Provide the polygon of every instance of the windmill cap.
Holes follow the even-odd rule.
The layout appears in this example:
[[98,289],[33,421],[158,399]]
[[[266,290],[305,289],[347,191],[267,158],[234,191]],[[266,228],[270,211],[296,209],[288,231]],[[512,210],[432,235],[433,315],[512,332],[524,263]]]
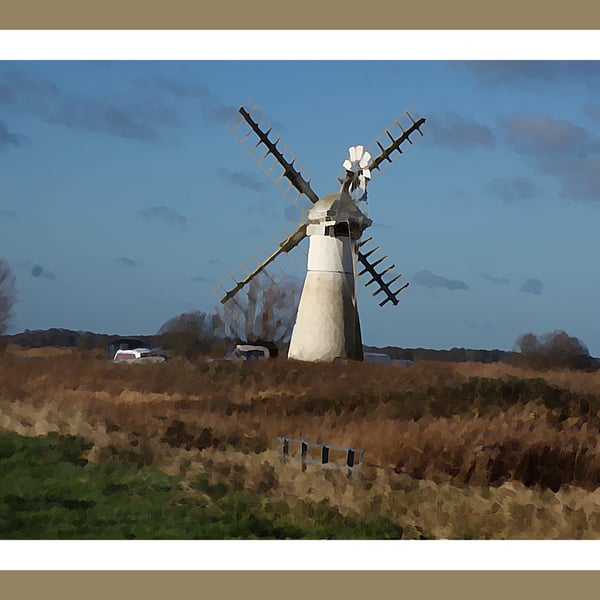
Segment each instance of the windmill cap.
[[322,222],[324,221],[343,222],[353,221],[364,227],[370,226],[370,221],[348,194],[340,193],[326,195],[318,201],[308,212],[308,220],[311,222]]

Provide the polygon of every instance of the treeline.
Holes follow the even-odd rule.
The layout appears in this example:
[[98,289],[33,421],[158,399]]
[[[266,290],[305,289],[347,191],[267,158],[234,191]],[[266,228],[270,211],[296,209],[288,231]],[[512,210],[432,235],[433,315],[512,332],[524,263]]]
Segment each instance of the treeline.
[[517,353],[513,352],[494,349],[495,350],[476,349],[454,348],[447,350],[438,350],[422,348],[400,348],[392,346],[381,347],[369,346],[365,346],[365,351],[383,353],[388,355],[394,359],[410,360],[413,361],[420,360],[450,362],[479,362],[484,363],[507,362],[514,358]]
[[[600,359],[591,356],[585,344],[578,339],[560,330],[541,335],[526,333],[517,338],[515,351],[455,348],[444,350],[421,348],[412,348],[364,346],[365,352],[383,353],[394,359],[417,361],[496,363],[501,362],[513,365],[541,370],[556,368],[565,368],[579,370],[600,370]],[[181,356],[190,359],[208,355],[220,356],[232,349],[233,344],[241,340],[226,338],[215,334],[214,316],[196,313],[180,315],[166,322],[155,335],[131,336],[141,341],[164,349],[174,356]],[[53,328],[46,330],[29,330],[13,335],[0,336],[0,346],[14,344],[29,348],[50,347],[75,347],[85,349],[107,349],[109,344],[120,336],[86,331]],[[249,339],[248,343],[258,343],[273,347],[273,354],[277,355],[276,348],[282,357],[287,355],[287,343],[275,344],[269,341]]]
[[[45,330],[27,330],[17,334],[4,336],[7,343],[30,348],[45,347],[77,347],[85,349],[106,349],[111,341],[121,336],[115,335],[57,328],[52,328]],[[498,350],[478,350],[459,348],[454,348],[450,350],[437,350],[421,348],[402,348],[391,346],[382,347],[364,346],[365,351],[384,353],[395,359],[440,361],[447,362],[481,362],[485,363],[502,362],[512,357],[517,353]],[[189,328],[185,340],[181,339],[186,328],[167,327],[173,323],[167,322],[156,335],[150,335],[130,336],[145,342],[162,347],[186,346],[194,342],[186,338],[195,336],[189,335]],[[209,343],[203,345],[198,335],[198,346],[206,352],[210,352],[213,340],[211,336],[207,336]],[[281,354],[285,355],[283,346]]]
[[[45,330],[31,330],[27,329],[23,332],[16,334],[3,336],[6,344],[15,344],[24,347],[30,348],[53,347],[76,347],[84,349],[107,349],[110,342],[121,336],[108,334],[97,333],[86,331],[77,331],[59,328],[53,328]],[[155,345],[158,336],[153,336],[144,335],[140,336],[132,336],[141,341]]]

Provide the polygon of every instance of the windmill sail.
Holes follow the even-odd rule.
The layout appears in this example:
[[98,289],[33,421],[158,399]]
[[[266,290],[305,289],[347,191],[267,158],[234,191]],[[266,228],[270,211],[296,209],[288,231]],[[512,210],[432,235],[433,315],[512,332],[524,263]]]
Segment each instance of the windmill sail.
[[[423,136],[421,128],[427,119],[416,116],[407,110],[392,122],[368,147],[367,152],[372,158],[366,167],[370,181],[399,155],[403,153],[403,149],[407,143],[412,145],[411,135],[416,132]],[[361,276],[366,274],[370,275],[369,281],[364,285],[368,286],[374,284],[378,285],[372,295],[376,296],[382,293],[386,296],[378,305],[382,306],[389,302],[398,305],[398,294],[407,287],[408,282],[393,292],[391,287],[402,275],[398,275],[387,281],[383,278],[394,269],[395,265],[384,268],[382,264],[387,257],[381,258],[373,262],[370,257],[378,251],[378,247],[366,252],[361,249],[373,238],[369,238],[359,244],[358,261],[362,266],[362,270],[357,274]],[[344,169],[347,171],[347,164]]]
[[[412,113],[406,110],[398,117],[367,147],[367,152],[373,157],[367,166],[371,181],[387,166],[389,166],[398,155],[403,154],[407,144],[412,145],[411,135],[416,132],[422,136],[421,126],[427,121],[422,117],[417,117]],[[345,171],[338,176],[338,179],[343,178]]]
[[247,273],[247,275],[239,280],[232,277],[235,284],[231,289],[226,289],[222,284],[221,289],[226,293],[219,301],[224,304],[233,297],[246,285],[261,272],[266,272],[267,267],[280,255],[284,253],[288,253],[302,242],[306,236],[306,223],[302,223],[291,233],[278,243],[276,249],[272,252],[252,271]]
[[279,147],[281,139],[264,115],[260,111],[255,104],[247,107],[239,107],[237,115],[228,123],[228,129],[290,201],[295,204],[304,194],[313,204],[320,199],[310,186],[310,180],[305,178],[302,174],[300,165],[295,156],[291,155],[287,146]]
[[[386,282],[383,278],[395,268],[394,264],[385,268],[377,269],[387,259],[387,255],[372,262],[369,258],[381,249],[378,246],[364,253],[361,251],[358,252],[358,260],[362,266],[362,270],[358,272],[358,276],[369,274],[372,278],[365,284],[367,288],[375,282],[378,286],[371,295],[376,296],[383,292],[385,296],[384,300],[378,304],[384,306],[387,302],[391,302],[396,306],[398,303],[397,295],[403,290],[408,287],[409,283],[406,283],[395,291],[392,291],[390,286],[403,276],[398,274]],[[371,242],[371,237],[360,242],[359,247],[361,248]]]
[[[304,170],[256,105],[248,104],[240,108],[226,127],[289,200],[295,205],[302,197],[307,199],[315,205],[320,199],[310,185],[310,179],[303,175]],[[411,136],[416,132],[422,136],[421,127],[425,122],[425,118],[415,116],[406,110],[387,127],[381,135],[365,150],[363,146],[351,147],[350,160],[344,161],[344,171],[338,179],[342,184],[349,170],[355,174],[354,188],[365,191],[367,180],[372,179],[401,153],[406,144],[412,144]],[[365,286],[376,284],[372,296],[384,295],[380,307],[387,303],[398,304],[398,294],[410,284],[404,284],[394,291],[392,287],[402,275],[390,276],[396,265],[384,266],[387,256],[373,260],[372,256],[379,251],[378,247],[367,251],[363,248],[372,238],[359,242],[357,258],[361,266],[358,276],[367,274],[371,277]],[[220,300],[223,304],[235,296],[239,291],[261,272],[269,274],[268,269],[280,255],[287,254],[307,237],[307,223],[306,220],[280,242],[276,242],[275,250],[268,252],[264,260],[256,262],[257,266],[251,271],[246,271],[244,277],[232,278],[235,285],[228,289],[221,284],[224,295]]]
[[384,131],[369,147],[371,153],[374,157],[369,166],[371,173],[371,179],[386,166],[391,164],[397,153],[402,155],[403,151],[402,146],[407,143],[412,145],[411,135],[416,132],[423,136],[420,128],[425,123],[426,119],[422,117],[416,118],[407,111],[406,111],[396,119]]

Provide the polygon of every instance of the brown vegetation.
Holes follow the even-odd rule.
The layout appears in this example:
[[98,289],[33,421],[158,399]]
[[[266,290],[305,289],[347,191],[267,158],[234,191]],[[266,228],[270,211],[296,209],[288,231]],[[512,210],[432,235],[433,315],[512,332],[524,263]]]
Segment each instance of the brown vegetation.
[[[95,443],[90,458],[100,460],[116,453],[138,464],[151,464],[170,471],[191,475],[210,465],[230,479],[236,472],[235,464],[252,474],[245,485],[260,489],[265,470],[274,469],[269,493],[291,498],[327,498],[348,510],[389,515],[436,537],[596,537],[600,536],[600,455],[597,444],[600,427],[600,374],[559,370],[543,372],[502,364],[418,362],[407,368],[382,364],[307,364],[281,359],[241,364],[174,359],[163,364],[141,365],[114,364],[100,351],[51,351],[7,352],[0,360],[0,427],[25,435],[41,435],[52,431],[80,435]],[[311,468],[304,474],[292,465],[280,466],[274,451],[277,435],[366,450],[362,480],[351,482],[341,473]]]

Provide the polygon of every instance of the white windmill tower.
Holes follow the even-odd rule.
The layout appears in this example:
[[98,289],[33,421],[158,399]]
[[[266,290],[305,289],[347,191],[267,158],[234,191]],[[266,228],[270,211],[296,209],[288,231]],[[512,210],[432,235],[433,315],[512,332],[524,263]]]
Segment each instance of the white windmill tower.
[[[392,292],[390,286],[402,276],[396,276],[386,282],[383,277],[393,269],[395,264],[381,270],[376,269],[387,257],[371,262],[369,257],[378,251],[379,246],[363,254],[361,248],[372,239],[361,241],[362,232],[373,223],[360,206],[366,195],[366,182],[380,172],[385,164],[390,164],[397,153],[402,154],[401,144],[412,143],[410,135],[416,131],[423,136],[420,128],[425,121],[424,117],[415,119],[407,110],[371,144],[377,154],[374,158],[362,145],[349,148],[349,158],[343,162],[344,174],[339,180],[342,185],[337,193],[319,198],[301,172],[295,158],[286,158],[288,148],[278,149],[280,140],[256,106],[239,108],[239,116],[228,127],[266,172],[294,203],[301,197],[307,197],[313,204],[303,222],[289,235],[255,269],[229,289],[221,299],[222,304],[228,301],[259,273],[265,271],[280,254],[289,252],[308,236],[309,240],[307,271],[287,357],[307,361],[331,361],[338,357],[363,360],[362,340],[356,298],[356,278],[367,273],[371,278],[365,285],[378,284],[372,295],[385,294],[380,306],[390,302],[398,304],[397,296],[409,283]],[[265,153],[255,153],[259,148],[266,149]]]

